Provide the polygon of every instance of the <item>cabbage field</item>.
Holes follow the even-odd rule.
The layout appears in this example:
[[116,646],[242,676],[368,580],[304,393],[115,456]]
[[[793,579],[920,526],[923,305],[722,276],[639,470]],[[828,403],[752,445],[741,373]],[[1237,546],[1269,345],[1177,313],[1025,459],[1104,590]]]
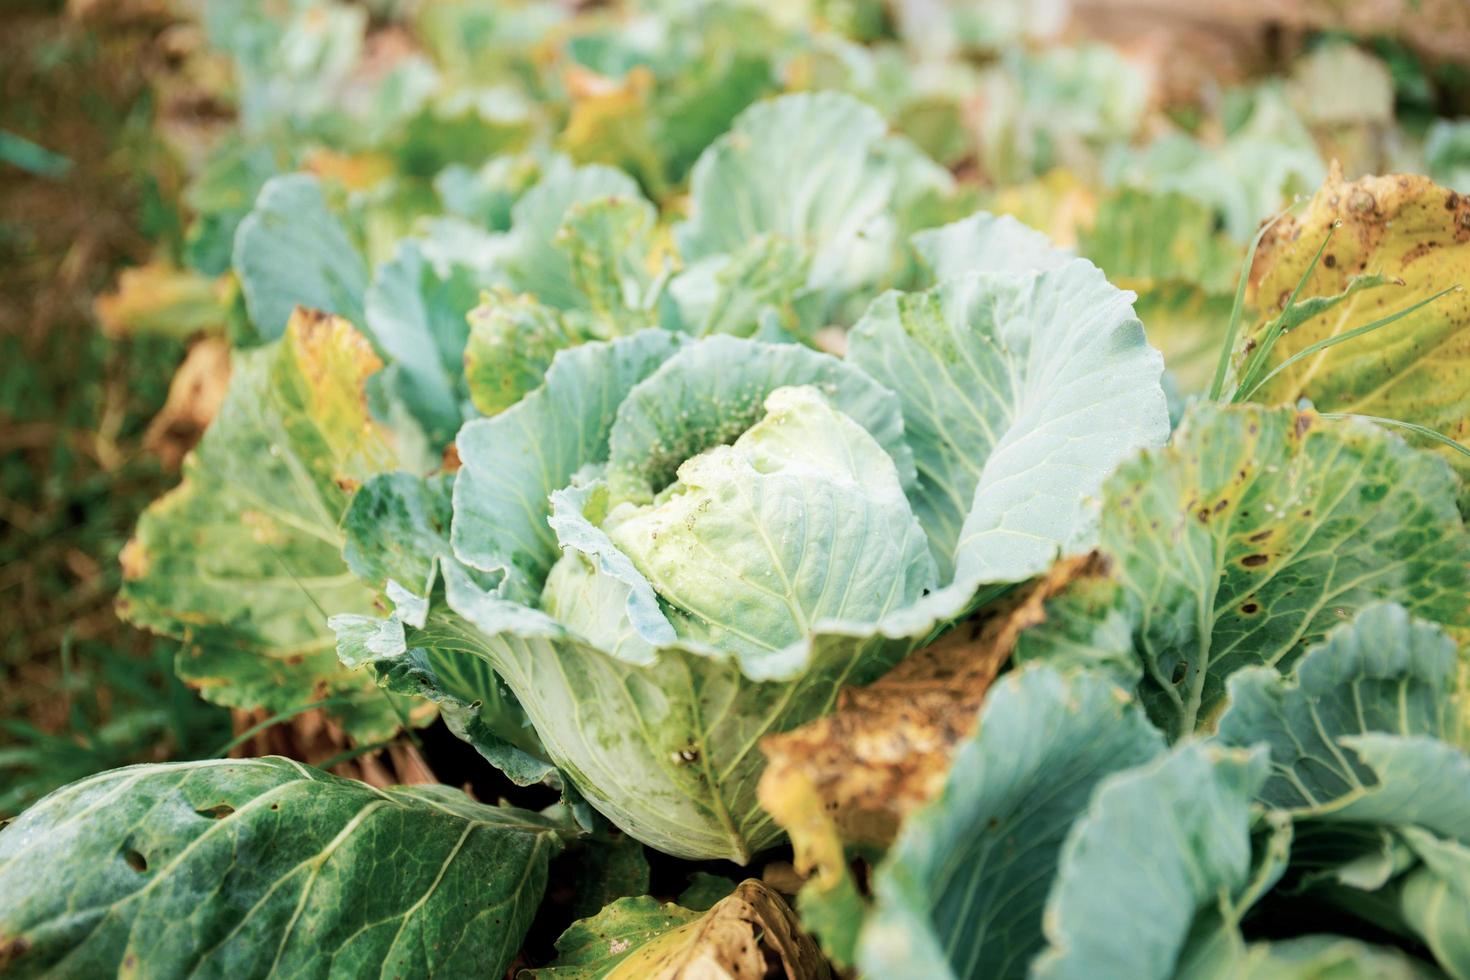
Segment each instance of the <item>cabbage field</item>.
[[1470,271],[1470,8],[1456,2],[1166,4],[1144,0],[625,0],[134,0],[72,3],[22,17],[0,47],[0,156],[3,313],[23,325],[5,347],[0,598],[10,624],[0,752],[0,975],[22,977],[1022,978],[1044,980],[1470,978]]

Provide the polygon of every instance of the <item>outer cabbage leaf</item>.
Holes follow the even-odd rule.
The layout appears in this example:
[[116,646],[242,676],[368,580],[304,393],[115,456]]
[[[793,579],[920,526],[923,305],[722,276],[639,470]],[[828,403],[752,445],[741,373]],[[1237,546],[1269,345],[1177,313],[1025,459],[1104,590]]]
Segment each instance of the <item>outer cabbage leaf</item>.
[[646,944],[657,940],[660,936],[698,921],[702,913],[673,903],[663,903],[647,895],[620,899],[610,904],[594,915],[572,923],[556,941],[557,958],[546,967],[528,971],[529,976],[542,980],[607,980],[624,960],[628,959]]
[[1455,978],[1470,977],[1470,848],[1461,837],[1460,841],[1442,840],[1427,832],[1410,827],[1401,832],[1423,864],[1404,879],[1398,894],[1400,911],[1407,925],[1422,938],[1448,973]]
[[319,179],[306,174],[292,174],[271,179],[262,189],[253,209],[241,222],[236,233],[233,262],[252,322],[263,338],[270,340],[281,336],[295,308],[301,306],[338,314],[353,324],[365,323],[364,298],[369,282],[367,265],[339,219],[328,209]]
[[6,896],[0,920],[8,971],[17,976],[118,974],[159,978],[199,972],[244,976],[395,970],[405,975],[503,973],[520,947],[546,884],[547,865],[568,832],[559,822],[534,813],[474,803],[456,790],[436,785],[380,790],[278,758],[137,766],[103,773],[55,791],[0,832],[0,886]]
[[481,301],[468,316],[469,334],[464,351],[463,367],[466,387],[476,408],[486,415],[494,415],[508,408],[541,384],[557,352],[575,345],[585,339],[572,331],[557,311],[538,302],[530,295],[516,295],[502,288],[483,294]]
[[381,619],[357,615],[335,615],[329,622],[337,637],[337,653],[344,666],[354,669],[367,668],[384,691],[434,701],[449,729],[519,786],[545,784],[562,791],[570,803],[576,803],[557,768],[546,760],[546,752],[519,703],[483,655],[483,638],[460,618],[443,609],[431,609],[421,626],[410,626],[396,615]]
[[[1341,811],[1342,820],[1363,813],[1357,800],[1384,792],[1373,771],[1351,747],[1354,737],[1373,732],[1395,736],[1452,739],[1459,727],[1454,698],[1458,653],[1455,641],[1436,625],[1412,620],[1400,605],[1376,604],[1365,607],[1352,622],[1336,628],[1301,658],[1288,680],[1269,667],[1251,667],[1229,677],[1229,707],[1220,720],[1216,738],[1226,745],[1245,746],[1265,742],[1271,749],[1272,774],[1261,791],[1261,803],[1319,818]],[[1424,802],[1449,781],[1449,771],[1425,785],[1412,769],[1398,770],[1385,765],[1381,770]],[[1409,803],[1393,820],[1415,821],[1420,804]]]
[[965,277],[975,272],[1021,272],[1044,271],[1061,267],[1071,261],[1071,254],[1057,247],[1049,237],[1009,215],[997,215],[982,211],[956,222],[919,232],[911,237],[912,244],[926,270],[935,283]]
[[1457,645],[1439,626],[1414,620],[1399,606],[1374,604],[1305,655],[1289,680],[1264,667],[1240,671],[1230,679],[1231,706],[1221,720],[1217,740],[1228,743],[1266,742],[1272,755],[1272,773],[1259,794],[1266,806],[1288,809],[1303,829],[1305,870],[1298,886],[1340,903],[1347,911],[1384,917],[1421,936],[1452,976],[1470,971],[1470,930],[1465,923],[1470,894],[1470,757],[1447,741],[1460,733],[1463,720],[1457,713]]
[[1133,449],[1160,444],[1168,434],[1167,410],[1158,381],[1163,366],[1132,313],[1131,296],[1112,287],[1092,264],[1077,260],[1044,272],[983,275],[946,282],[924,293],[883,295],[852,331],[848,358],[901,396],[907,436],[920,471],[915,507],[941,568],[941,579],[966,583],[1022,580],[1046,570],[1059,549],[1085,545],[1093,523],[1085,505],[1108,472]]
[[345,540],[339,525],[355,487],[373,474],[393,467],[397,459],[387,431],[368,416],[363,386],[380,363],[365,340],[343,320],[302,310],[296,313],[282,340],[268,348],[236,355],[225,403],[197,449],[186,459],[182,484],[152,505],[140,518],[135,538],[124,551],[119,613],[139,626],[184,640],[175,669],[211,700],[234,707],[286,710],[330,694],[350,695],[353,733],[363,738],[380,738],[398,725],[387,699],[338,666],[324,610],[367,613],[374,596],[348,569],[341,554]]
[[508,154],[491,158],[475,171],[461,164],[453,164],[440,171],[433,179],[434,189],[447,213],[468,220],[476,226],[494,232],[508,231],[511,223],[511,210],[521,194],[534,184],[539,174],[537,162],[531,154]]
[[1087,811],[1069,832],[1042,922],[1050,947],[1032,962],[1031,975],[1042,980],[1100,975],[1163,980],[1174,975],[1198,916],[1219,917],[1230,932],[1241,911],[1254,898],[1250,803],[1268,773],[1265,751],[1220,750],[1192,742],[1145,766],[1112,776],[1099,787]]
[[739,251],[753,237],[774,233],[802,246],[812,258],[806,285],[829,309],[850,292],[876,284],[894,266],[898,228],[892,209],[898,182],[896,163],[881,152],[887,126],[878,112],[851,97],[833,92],[787,95],[751,106],[736,119],[730,131],[704,151],[691,175],[691,217],[674,229],[680,252],[690,262]]
[[[1325,296],[1343,293],[1360,274],[1378,274],[1403,283],[1355,293],[1286,332],[1271,350],[1270,369],[1309,346],[1420,303],[1449,286],[1470,284],[1470,200],[1418,176],[1369,177],[1350,183],[1335,169],[1300,218],[1289,217],[1277,223],[1263,240],[1252,273],[1252,299],[1264,318],[1242,343],[1253,344],[1295,288],[1335,222],[1341,223],[1302,291],[1302,296]],[[1285,369],[1252,397],[1267,403],[1291,403],[1306,397],[1322,412],[1363,414],[1418,423],[1470,449],[1470,385],[1464,384],[1464,362],[1470,355],[1470,290],[1447,294],[1384,328],[1311,355]],[[1464,479],[1470,476],[1470,458],[1452,448],[1426,442],[1426,446],[1444,455]]]
[[1187,414],[1169,447],[1144,454],[1120,467],[1105,486],[1100,547],[1114,560],[1144,677],[1140,692],[1154,718],[1176,739],[1213,725],[1225,699],[1225,679],[1239,668],[1261,664],[1289,671],[1304,652],[1342,619],[1378,600],[1398,601],[1413,614],[1459,631],[1470,627],[1466,603],[1470,541],[1455,505],[1456,480],[1446,464],[1368,423],[1324,420],[1310,412],[1198,404]]
[[805,337],[813,325],[801,319],[808,311],[796,303],[808,276],[809,257],[802,246],[778,235],[759,235],[732,253],[712,256],[693,264],[671,280],[661,300],[660,326],[699,336],[722,333],[745,337],[768,332],[768,321],[773,321],[791,335]]
[[1079,251],[1104,269],[1113,280],[1141,292],[1169,283],[1190,284],[1212,295],[1232,293],[1241,262],[1241,250],[1216,227],[1216,215],[1204,202],[1177,192],[1151,193],[1130,187],[1101,200],[1092,224],[1080,234]]
[[981,92],[986,108],[978,127],[980,165],[996,183],[1013,184],[1057,167],[1068,167],[1087,172],[1095,169],[1097,154],[1115,142],[1129,140],[1138,128],[1148,101],[1147,76],[1111,47],[1100,44],[1052,47],[1034,54],[1008,51],[999,67],[985,75]]
[[566,47],[577,63],[570,73],[571,115],[559,142],[578,161],[611,163],[633,174],[660,200],[678,187],[702,150],[727,130],[738,113],[757,98],[779,87],[772,62],[791,41],[789,28],[778,27],[758,5],[683,4],[612,18],[609,23],[575,36]]
[[1251,944],[1233,977],[1254,980],[1434,980],[1441,975],[1427,964],[1391,947],[1378,946],[1335,935],[1313,935],[1289,940]]
[[353,497],[341,522],[344,535],[343,559],[359,580],[387,593],[403,620],[421,628],[428,609],[427,601],[435,583],[439,561],[451,556],[448,539],[451,516],[452,477],[445,473],[427,479],[398,471],[371,477]]
[[742,883],[703,914],[650,898],[621,899],[587,920],[572,924],[557,941],[557,959],[547,968],[528,972],[537,979],[672,980],[691,974],[715,977],[759,976],[774,968],[793,980],[824,980],[830,975],[828,966],[779,894],[753,878]]
[[650,271],[657,211],[640,197],[606,197],[570,206],[554,242],[569,260],[571,277],[584,299],[588,332],[601,337],[628,334],[651,324],[654,317],[650,293],[653,282]]
[[890,844],[905,819],[942,791],[956,751],[972,737],[987,691],[1021,639],[1043,628],[1048,599],[1100,572],[1092,556],[1061,561],[1043,578],[1014,589],[986,607],[983,615],[956,628],[909,657],[870,686],[842,691],[836,711],[793,730],[763,739],[760,747],[770,761],[758,788],[761,803],[790,834],[796,869],[809,877],[798,896],[798,909],[835,963],[851,966],[865,908],[848,868],[846,849],[865,851]]
[[1104,178],[1114,186],[1138,188],[1153,194],[1176,192],[1205,203],[1223,221],[1225,230],[1234,241],[1246,243],[1263,217],[1273,214],[1297,193],[1304,193],[1321,182],[1326,170],[1310,134],[1278,93],[1266,88],[1256,92],[1246,120],[1215,146],[1178,133],[1165,134],[1139,150],[1121,149],[1107,159]]
[[468,409],[464,357],[469,331],[467,315],[479,299],[481,279],[474,269],[462,264],[435,261],[424,243],[408,240],[401,243],[391,260],[379,266],[365,295],[365,322],[368,332],[393,363],[392,388],[428,432],[436,447],[447,444],[464,419],[474,414]]
[[469,343],[460,347],[469,396],[479,410],[490,415],[502,411],[539,386],[556,352],[583,342],[628,334],[657,321],[654,281],[651,276],[652,233],[656,215],[626,175],[605,167],[571,168],[564,158],[556,158],[539,183],[520,198],[512,212],[512,230],[492,241],[490,274],[500,285],[469,313]]
[[452,478],[446,474],[425,479],[406,473],[387,473],[371,478],[354,497],[343,519],[345,561],[358,578],[386,596],[394,611],[387,619],[348,613],[333,615],[327,624],[337,636],[337,657],[350,669],[368,668],[384,690],[436,701],[448,726],[519,785],[548,782],[560,786],[561,782],[518,703],[484,658],[473,655],[480,643],[477,633],[443,607],[442,592],[435,591],[447,564],[463,575],[469,574],[456,564],[449,542]]
[[287,126],[300,132],[329,136],[341,121],[340,98],[361,58],[368,18],[366,11],[341,3],[332,2],[294,8],[288,17],[251,3],[209,3],[202,10],[203,25],[212,44],[230,55],[235,69],[241,127],[248,135],[259,136]]
[[792,680],[750,680],[734,660],[676,646],[661,647],[650,665],[616,659],[538,611],[459,586],[452,578],[448,603],[481,634],[481,652],[520,699],[550,757],[594,807],[634,837],[666,853],[693,858],[723,857],[743,863],[755,852],[776,842],[782,833],[756,803],[756,784],[762,766],[754,745],[766,732],[785,730],[830,710],[842,684],[870,682],[913,648],[913,640],[872,635],[817,634],[800,653],[802,672]]
[[1098,674],[1076,673],[1065,676],[1043,666],[1008,674],[993,687],[981,714],[978,732],[959,748],[942,794],[908,820],[874,875],[875,910],[861,933],[858,959],[863,972],[873,976],[921,975],[931,977],[1025,977],[1032,958],[1044,947],[1043,910],[1069,828],[1088,807],[1094,788],[1108,775],[1146,762],[1164,750],[1164,740],[1125,693]]
[[511,229],[503,240],[499,268],[508,285],[518,291],[532,294],[543,304],[561,310],[584,308],[588,297],[578,283],[571,257],[557,245],[558,235],[574,206],[611,197],[627,199],[640,209],[652,212],[651,206],[644,201],[636,183],[620,170],[598,165],[574,167],[564,158],[556,158],[545,170],[539,182],[520,197],[511,211]]
[[672,980],[693,974],[726,977],[757,976],[774,969],[792,980],[823,980],[831,974],[812,940],[801,931],[795,916],[780,895],[760,881],[747,879],[703,914],[647,897],[620,900],[590,919],[575,923],[557,940],[558,959],[548,968],[530,971],[530,977],[573,980]]

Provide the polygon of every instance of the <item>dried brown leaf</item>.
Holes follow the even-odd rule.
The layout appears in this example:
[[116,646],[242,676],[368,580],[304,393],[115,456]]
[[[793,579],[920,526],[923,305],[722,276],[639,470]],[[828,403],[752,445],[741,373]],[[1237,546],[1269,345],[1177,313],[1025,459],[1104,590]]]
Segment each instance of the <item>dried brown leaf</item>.
[[[988,615],[961,625],[932,645],[912,655],[872,685],[843,690],[834,713],[789,732],[769,737],[761,745],[770,762],[760,784],[760,801],[790,833],[797,850],[797,867],[809,870],[824,863],[805,851],[811,842],[803,826],[813,830],[829,819],[844,842],[868,844],[888,844],[905,816],[940,791],[956,744],[974,731],[982,701],[996,675],[1009,658],[1019,633],[1044,619],[1044,603],[1076,578],[1098,574],[1101,560],[1088,556],[1060,561],[1048,575],[1019,588],[992,606]],[[826,861],[833,857],[830,844],[822,849]]]
[[158,457],[169,468],[176,469],[184,457],[196,444],[220,408],[228,388],[230,373],[230,344],[225,338],[207,336],[193,345],[172,379],[165,404],[150,423],[144,437],[144,448]]
[[828,966],[813,940],[802,931],[792,910],[776,891],[756,879],[746,880],[699,919],[655,937],[622,961],[608,976],[609,980],[729,980],[775,976],[798,980],[817,980],[831,976]]

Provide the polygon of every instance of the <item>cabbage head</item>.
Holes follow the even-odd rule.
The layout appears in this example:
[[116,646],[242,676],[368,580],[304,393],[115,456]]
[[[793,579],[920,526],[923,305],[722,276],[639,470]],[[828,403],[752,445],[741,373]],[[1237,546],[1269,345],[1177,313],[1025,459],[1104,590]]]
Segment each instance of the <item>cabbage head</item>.
[[[539,387],[499,415],[465,423],[456,441],[460,467],[449,497],[419,509],[448,513],[449,538],[432,558],[440,583],[426,603],[424,581],[388,583],[400,611],[388,624],[338,618],[339,651],[349,663],[369,663],[388,686],[410,687],[462,708],[450,721],[511,775],[537,776],[537,763],[629,834],[669,854],[743,862],[782,835],[756,801],[761,738],[830,711],[844,686],[868,683],[1008,585],[1042,572],[1059,552],[1087,546],[1092,530],[1091,497],[1118,460],[1168,434],[1159,355],[1147,343],[1130,301],[1086,261],[1051,252],[1026,267],[945,278],[925,291],[885,293],[850,332],[844,359],[797,345],[726,336],[697,339],[656,329],[559,352]],[[937,275],[983,236],[1017,231],[982,215],[923,236],[915,244]],[[384,505],[347,522],[350,535],[387,535],[387,521],[416,508]],[[384,497],[369,483],[356,505]]]

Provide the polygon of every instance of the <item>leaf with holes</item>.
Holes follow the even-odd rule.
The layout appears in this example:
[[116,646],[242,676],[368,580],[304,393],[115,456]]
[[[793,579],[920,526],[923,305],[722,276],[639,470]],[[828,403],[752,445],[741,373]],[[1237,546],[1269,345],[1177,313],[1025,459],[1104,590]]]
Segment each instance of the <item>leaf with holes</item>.
[[380,790],[278,758],[137,766],[104,773],[53,792],[0,833],[0,947],[10,976],[123,974],[149,978],[205,973],[250,977],[286,974],[500,975],[515,956],[545,889],[548,862],[572,833],[556,819],[507,807],[484,806],[447,787],[437,785]]

